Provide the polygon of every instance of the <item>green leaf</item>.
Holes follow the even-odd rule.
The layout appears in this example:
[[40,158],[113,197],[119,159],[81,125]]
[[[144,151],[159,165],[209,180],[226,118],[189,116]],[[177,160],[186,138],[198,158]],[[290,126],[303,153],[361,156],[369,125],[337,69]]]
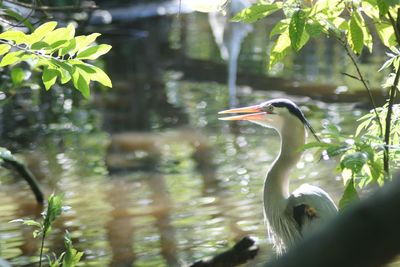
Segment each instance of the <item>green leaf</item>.
[[58,54],[60,55],[58,56],[63,56],[70,52],[71,51],[76,48],[76,39],[74,38],[75,39],[71,39],[66,46],[60,49]]
[[44,37],[42,41],[47,43],[50,44],[50,45],[63,40],[69,40],[73,38],[75,33],[75,29],[70,23],[67,27],[63,28],[59,28],[51,32]]
[[51,68],[47,67],[43,70],[42,79],[45,86],[45,89],[48,90],[53,86],[56,81],[57,77],[59,74],[58,70]]
[[51,59],[52,64],[57,67],[58,70],[60,75],[61,75],[61,83],[64,84],[68,82],[71,78],[73,73],[73,68],[69,63],[69,61],[64,62],[55,60],[56,59]]
[[89,66],[96,72],[90,76],[90,80],[96,81],[106,86],[111,88],[112,86],[112,82],[108,75],[101,69],[95,66],[91,66],[93,65]]
[[78,36],[74,38],[76,42],[76,48],[71,51],[70,53],[71,55],[77,53],[75,52],[80,52],[80,51],[85,49],[97,39],[101,34],[97,33],[94,33],[87,36]]
[[318,23],[309,23],[305,25],[306,32],[312,37],[318,37],[323,31],[323,27]]
[[299,9],[293,13],[289,26],[289,35],[293,49],[298,52],[304,44],[302,44],[302,40],[305,27],[306,15],[306,13],[301,9]]
[[51,21],[46,23],[45,23],[38,27],[31,35],[33,42],[37,42],[41,40],[47,35],[51,33],[56,27],[57,26],[57,22],[55,21]]
[[379,13],[380,17],[384,17],[387,13],[389,10],[389,3],[388,5],[387,0],[377,0],[377,4],[379,9]]
[[359,12],[354,13],[357,17],[357,19],[360,23],[363,34],[363,40],[364,45],[368,48],[369,52],[372,53],[373,45],[373,40],[367,25],[366,24],[363,18]]
[[40,228],[43,226],[40,224],[40,223],[33,220],[23,220],[23,223],[24,225],[33,226]]
[[17,44],[19,44],[25,42],[26,38],[26,37],[25,33],[21,32],[22,31],[18,31],[8,30],[10,31],[6,31],[0,34],[0,39],[4,39],[9,41],[13,41]]
[[283,7],[281,2],[275,2],[277,3],[267,4],[256,4],[242,10],[231,19],[232,21],[237,22],[241,21],[242,22],[248,23],[252,23],[262,18],[264,18],[270,15]]
[[341,160],[340,165],[342,170],[345,169],[350,169],[353,173],[357,173],[361,171],[362,167],[366,164],[368,159],[368,155],[366,153],[362,152],[355,152],[350,154],[346,154]]
[[111,46],[110,45],[102,44],[100,45],[98,45],[92,46],[78,53],[76,58],[79,59],[85,59],[94,60],[98,58],[98,57],[107,53],[111,48]]
[[39,50],[48,48],[51,46],[47,43],[42,41],[37,41],[39,42],[36,42],[31,45],[31,49],[34,50]]
[[377,23],[375,24],[378,35],[383,44],[387,47],[392,47],[396,45],[397,43],[393,27],[388,23],[382,22],[381,23]]
[[24,79],[25,78],[25,74],[24,70],[18,67],[13,67],[11,71],[11,79],[14,85],[20,85]]
[[278,37],[272,48],[269,60],[269,69],[272,69],[273,66],[284,58],[290,50],[291,45],[291,41],[288,34],[288,30]]
[[[379,11],[376,0],[365,0],[361,2],[363,12],[369,17],[374,20],[378,20],[379,18]],[[379,22],[378,24],[380,24]]]
[[61,215],[62,211],[62,197],[53,194],[49,197],[48,202],[48,206],[46,211],[44,215],[43,231],[44,235],[47,235],[51,228],[52,223],[54,222],[59,215]]
[[347,184],[344,192],[339,202],[339,209],[341,210],[345,208],[355,201],[359,201],[359,197],[354,185],[354,179],[350,179]]
[[14,19],[19,23],[21,22],[31,31],[35,30],[34,29],[32,25],[29,20],[18,13],[10,9],[5,9],[5,14],[10,17]]
[[74,66],[74,71],[72,77],[73,83],[76,89],[80,91],[85,98],[89,98],[90,94],[90,90],[89,86],[90,80],[88,80],[85,78],[85,74],[81,73],[79,70],[79,69]]
[[269,35],[270,39],[271,38],[275,35],[281,34],[285,32],[288,28],[289,24],[288,25],[289,21],[283,20],[279,22],[275,24],[275,25],[272,29]]
[[75,267],[80,260],[83,255],[83,252],[80,252],[73,248],[71,239],[68,232],[66,232],[66,233],[64,236],[64,241],[66,249],[65,255],[64,255],[62,267]]
[[332,145],[326,150],[329,157],[334,157],[342,154],[349,150],[350,148],[352,148],[347,145]]
[[364,38],[361,23],[359,20],[360,14],[359,16],[358,11],[354,11],[352,14],[349,26],[349,29],[347,39],[354,53],[359,54],[361,53],[364,43]]
[[2,67],[13,64],[21,60],[21,55],[25,52],[21,51],[14,51],[16,52],[11,52],[5,55],[0,63],[0,67]]
[[8,44],[0,44],[0,55],[2,55],[6,53],[10,50],[11,46]]

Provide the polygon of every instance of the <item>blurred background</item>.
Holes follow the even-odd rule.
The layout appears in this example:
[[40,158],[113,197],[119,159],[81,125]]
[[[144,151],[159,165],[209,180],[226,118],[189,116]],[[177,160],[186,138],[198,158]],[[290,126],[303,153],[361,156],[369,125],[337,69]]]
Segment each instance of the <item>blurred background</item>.
[[[198,5],[198,1],[103,0],[94,2],[54,0],[40,2],[44,5],[77,7],[69,10],[48,13],[49,17],[63,24],[73,22],[81,33],[101,32],[100,42],[112,45],[112,50],[97,64],[107,72],[113,81],[113,89],[93,87],[90,100],[83,99],[79,92],[67,86],[56,86],[50,91],[43,90],[39,76],[26,70],[27,79],[22,86],[14,86],[6,74],[0,81],[0,132],[1,144],[23,159],[36,176],[47,195],[53,192],[64,195],[64,203],[72,208],[56,221],[53,232],[45,242],[50,251],[62,251],[64,230],[69,229],[75,247],[84,253],[81,266],[181,266],[225,250],[244,235],[252,235],[261,248],[258,257],[247,266],[257,266],[274,256],[265,228],[262,210],[262,186],[267,169],[279,151],[279,139],[275,132],[242,122],[236,123],[218,121],[218,111],[234,106],[247,105],[278,97],[290,98],[300,106],[318,133],[326,123],[333,123],[349,133],[355,132],[355,118],[369,111],[368,98],[358,82],[340,73],[355,73],[343,49],[332,39],[313,40],[298,54],[292,54],[268,72],[268,54],[271,47],[270,30],[278,17],[272,16],[251,25],[229,22],[229,17],[252,2],[235,1]],[[8,170],[0,169],[0,257],[8,260],[16,266],[32,266],[37,259],[40,240],[34,239],[30,227],[8,222],[17,218],[40,218],[41,207],[36,206],[34,198],[25,182]],[[337,200],[342,195],[343,185],[333,161],[319,161],[318,155],[307,151],[295,171],[291,186],[296,187],[305,182],[321,186]],[[360,65],[374,88],[379,88],[383,77],[377,70],[383,62],[384,50],[376,46],[374,56],[367,54],[360,56]],[[384,94],[377,89],[372,94],[383,103]]]

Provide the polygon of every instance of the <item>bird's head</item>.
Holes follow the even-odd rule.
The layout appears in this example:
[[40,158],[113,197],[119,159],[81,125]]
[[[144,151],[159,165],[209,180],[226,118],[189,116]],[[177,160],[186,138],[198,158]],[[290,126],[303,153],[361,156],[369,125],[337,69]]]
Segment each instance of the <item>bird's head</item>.
[[290,125],[294,123],[300,123],[306,127],[310,130],[317,140],[320,140],[316,135],[315,131],[310,124],[306,119],[303,113],[300,109],[295,103],[290,100],[286,99],[273,99],[260,104],[251,106],[220,111],[219,114],[245,113],[246,114],[227,117],[220,118],[220,120],[245,120],[261,125],[265,127],[272,128],[276,130],[281,133],[284,126]]

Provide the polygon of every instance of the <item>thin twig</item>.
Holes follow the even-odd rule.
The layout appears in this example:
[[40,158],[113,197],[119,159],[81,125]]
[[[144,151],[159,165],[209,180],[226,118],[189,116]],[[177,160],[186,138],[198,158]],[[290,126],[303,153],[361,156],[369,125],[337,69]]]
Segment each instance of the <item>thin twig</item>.
[[356,69],[358,76],[358,80],[362,83],[368,94],[368,96],[373,107],[373,108],[377,121],[380,131],[380,136],[384,137],[383,136],[383,129],[382,124],[380,120],[379,115],[377,111],[375,102],[371,92],[371,90],[360,69],[356,60],[350,50],[347,44],[347,43],[342,40],[340,42],[344,48],[348,56],[351,60],[353,64]]
[[39,267],[41,267],[42,263],[42,259],[44,246],[45,236],[45,232],[43,232],[42,235],[41,246],[40,250]]
[[48,59],[53,59],[61,62],[64,61],[64,60],[58,57],[54,57],[49,55],[44,54],[38,51],[34,51],[29,49],[29,48],[21,46],[5,40],[1,39],[0,38],[0,43],[7,44],[19,50],[21,50],[27,53],[36,55],[37,56],[42,57]]
[[341,72],[341,74],[349,77],[354,79],[358,81],[360,81],[362,80],[358,77],[354,75],[346,73],[347,72]]
[[89,5],[80,7],[78,6],[63,6],[59,7],[47,6],[34,6],[30,4],[24,3],[18,1],[10,0],[4,0],[4,2],[12,3],[13,4],[23,7],[29,8],[34,10],[45,11],[75,11],[90,10],[97,9],[98,7],[94,2]]
[[[368,94],[368,96],[375,114],[380,131],[380,136],[383,137],[383,129],[382,124],[380,120],[379,115],[376,109],[377,107],[372,95],[371,90],[368,85],[357,63],[350,50],[346,41],[342,40],[340,33],[338,33],[328,28],[327,31],[332,36],[342,45],[357,71],[358,77],[351,75],[344,74],[352,78],[354,78],[358,80],[362,83]],[[313,20],[316,22],[320,24],[321,25],[319,21]]]

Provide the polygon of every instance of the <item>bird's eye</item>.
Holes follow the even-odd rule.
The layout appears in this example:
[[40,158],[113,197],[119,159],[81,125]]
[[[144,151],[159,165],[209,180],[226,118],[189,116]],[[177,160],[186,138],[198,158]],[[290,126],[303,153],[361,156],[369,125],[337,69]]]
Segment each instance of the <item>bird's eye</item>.
[[266,112],[271,113],[273,112],[274,108],[272,105],[269,105],[265,107]]

